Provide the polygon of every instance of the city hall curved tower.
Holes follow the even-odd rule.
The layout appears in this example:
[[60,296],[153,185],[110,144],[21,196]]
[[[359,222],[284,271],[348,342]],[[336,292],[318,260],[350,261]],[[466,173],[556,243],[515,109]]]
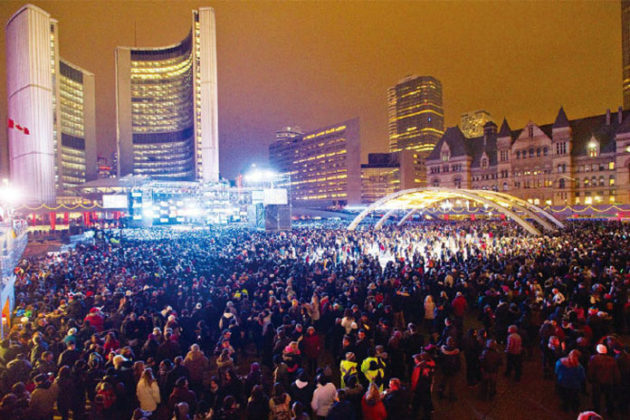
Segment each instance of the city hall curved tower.
[[34,5],[28,4],[16,11],[6,24],[6,55],[9,157],[11,180],[15,187],[21,191],[24,202],[54,204],[60,195],[65,197],[76,196],[75,187],[96,178],[95,87],[94,74],[59,57],[59,24],[49,13]]
[[149,176],[153,179],[175,181],[189,180],[218,181],[218,133],[216,39],[214,10],[210,8],[201,8],[192,12],[192,29],[186,38],[178,44],[165,47],[151,48],[120,47],[116,48],[117,141],[120,176],[131,174]]

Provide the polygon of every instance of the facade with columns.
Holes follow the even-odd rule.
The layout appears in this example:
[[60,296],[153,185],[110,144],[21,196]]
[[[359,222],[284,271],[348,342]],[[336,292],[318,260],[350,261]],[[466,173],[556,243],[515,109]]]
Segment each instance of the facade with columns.
[[522,129],[512,130],[505,119],[499,129],[492,121],[485,124],[483,136],[467,139],[458,126],[448,128],[427,159],[427,177],[430,186],[454,188],[485,189],[508,193],[538,205],[593,205],[630,204],[630,111],[623,111],[620,107],[616,113],[607,112],[603,114],[572,120],[568,119],[564,109],[560,109],[553,124],[539,125],[531,121]]

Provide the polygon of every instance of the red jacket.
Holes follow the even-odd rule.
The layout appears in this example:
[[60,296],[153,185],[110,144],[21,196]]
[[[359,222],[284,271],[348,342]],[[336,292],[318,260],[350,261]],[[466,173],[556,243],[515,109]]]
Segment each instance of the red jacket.
[[308,359],[317,359],[322,348],[320,336],[317,333],[312,335],[305,335],[303,339],[303,345],[304,353]]
[[467,308],[467,303],[466,299],[462,296],[459,296],[454,299],[452,303],[453,313],[458,317],[463,317]]
[[387,417],[387,413],[383,402],[380,399],[378,402],[370,404],[366,400],[365,395],[363,395],[361,403],[362,411],[364,420],[385,420]]

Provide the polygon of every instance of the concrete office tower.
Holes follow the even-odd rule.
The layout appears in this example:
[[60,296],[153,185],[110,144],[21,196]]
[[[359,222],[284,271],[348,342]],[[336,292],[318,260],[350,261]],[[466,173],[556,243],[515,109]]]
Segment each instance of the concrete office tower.
[[290,197],[293,205],[312,207],[342,206],[359,204],[361,200],[360,128],[359,118],[349,120],[304,133],[297,127],[286,127],[276,133],[276,140],[269,148],[269,159],[274,168],[284,175],[290,177]]
[[420,186],[426,186],[426,170],[424,164],[425,159],[431,152],[443,134],[444,118],[442,104],[442,89],[441,82],[432,76],[407,76],[388,90],[389,126],[389,152],[396,152],[402,150],[414,150],[416,173],[415,185]]
[[31,5],[27,5],[18,10],[6,24],[6,40],[8,119],[28,129],[29,135],[22,130],[8,128],[9,155],[11,182],[23,192],[25,199],[29,202],[55,203],[55,149],[53,139],[53,87],[52,72],[54,56],[51,37],[51,17],[46,11]]
[[213,8],[201,8],[192,12],[192,29],[184,40],[172,46],[153,48],[118,47],[116,51],[117,145],[119,160],[118,171],[120,177],[129,174],[150,176],[155,179],[176,181],[189,180],[219,181],[216,40],[216,28]]
[[96,144],[95,139],[94,75],[60,58],[58,40],[58,23],[47,12],[33,5],[26,5],[16,12],[7,23],[6,29],[9,157],[12,183],[22,191],[27,202],[55,203],[57,194],[74,194],[73,188],[95,177]]

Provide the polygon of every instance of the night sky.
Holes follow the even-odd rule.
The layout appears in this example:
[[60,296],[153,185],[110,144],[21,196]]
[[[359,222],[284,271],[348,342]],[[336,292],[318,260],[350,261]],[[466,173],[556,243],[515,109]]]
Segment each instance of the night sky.
[[[515,1],[383,2],[276,2],[124,1],[112,2],[32,1],[59,21],[60,56],[96,74],[97,135],[99,155],[109,156],[115,147],[114,47],[119,46],[157,47],[180,42],[191,27],[191,9],[203,6],[214,6],[217,25],[220,154],[221,175],[231,179],[253,162],[266,163],[274,132],[283,126],[297,124],[307,131],[358,116],[361,120],[362,153],[388,151],[386,89],[408,74],[431,75],[442,81],[446,126],[456,125],[462,112],[487,109],[499,123],[506,116],[512,128],[522,127],[529,119],[541,124],[552,122],[561,104],[570,119],[603,113],[622,104],[620,6],[618,1],[520,2]],[[25,2],[0,1],[0,116],[6,122],[5,23]],[[2,173],[7,173],[6,130],[0,130]]]

